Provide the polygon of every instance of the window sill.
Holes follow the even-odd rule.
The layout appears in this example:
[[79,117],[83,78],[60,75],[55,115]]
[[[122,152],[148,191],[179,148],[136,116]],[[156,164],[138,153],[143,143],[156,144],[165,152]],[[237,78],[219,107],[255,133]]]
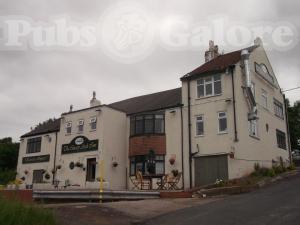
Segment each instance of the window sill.
[[200,100],[214,97],[221,96],[222,94],[223,93],[215,95],[208,96],[198,97],[194,99],[196,100]]
[[279,119],[280,119],[284,121],[284,117],[281,117],[275,114],[274,115]]
[[66,133],[68,134],[65,134],[65,136],[69,136],[73,134],[70,133]]
[[90,130],[90,132],[96,132],[96,129],[92,129],[94,130]]
[[254,139],[259,140],[260,140],[260,138],[256,136],[252,135],[250,135],[248,136]]
[[228,134],[228,131],[223,131],[225,132],[218,132],[218,135],[221,135]]
[[134,137],[147,136],[165,136],[165,133],[147,133],[145,134],[141,134],[131,135],[129,136],[130,138]]
[[204,137],[204,135],[196,135],[195,138],[199,138]]

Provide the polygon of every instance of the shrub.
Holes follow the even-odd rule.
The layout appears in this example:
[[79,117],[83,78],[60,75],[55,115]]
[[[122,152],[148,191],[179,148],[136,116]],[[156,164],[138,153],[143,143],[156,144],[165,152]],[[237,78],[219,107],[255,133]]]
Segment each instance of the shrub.
[[11,200],[0,199],[0,225],[57,225],[57,224],[54,218],[52,211],[45,209],[39,208],[32,205],[25,205],[17,201]]
[[12,170],[7,170],[5,171],[0,171],[0,185],[7,185],[10,181],[14,181],[16,176],[16,172]]
[[291,171],[296,169],[296,167],[294,163],[292,163],[287,167],[288,168],[286,169]]

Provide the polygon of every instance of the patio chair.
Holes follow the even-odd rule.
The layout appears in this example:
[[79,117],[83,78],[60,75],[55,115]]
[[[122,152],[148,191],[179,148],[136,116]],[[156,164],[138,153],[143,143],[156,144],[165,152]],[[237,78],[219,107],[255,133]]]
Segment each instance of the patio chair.
[[173,179],[169,181],[168,182],[169,190],[179,190],[178,184],[181,178],[182,174],[182,172],[179,172],[177,176]]
[[133,186],[134,191],[136,189],[140,189],[140,183],[136,176],[131,176],[129,177],[131,182],[132,182]]
[[150,181],[151,182],[150,180],[145,180],[143,177],[142,173],[139,171],[137,171],[136,176],[137,179],[139,183],[138,185],[139,185],[141,190],[150,190],[151,185]]
[[161,190],[166,190],[167,189],[166,185],[167,185],[168,178],[168,174],[166,174],[162,179],[157,181],[157,183],[156,183],[158,188],[156,189]]

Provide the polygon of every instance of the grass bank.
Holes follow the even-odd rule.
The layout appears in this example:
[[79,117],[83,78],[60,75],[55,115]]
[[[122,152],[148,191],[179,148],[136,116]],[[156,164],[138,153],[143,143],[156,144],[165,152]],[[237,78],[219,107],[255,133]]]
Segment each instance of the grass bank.
[[39,208],[36,206],[30,205],[26,205],[17,201],[4,199],[0,197],[0,225],[58,225],[56,221],[52,212],[53,211],[51,211],[47,209]]

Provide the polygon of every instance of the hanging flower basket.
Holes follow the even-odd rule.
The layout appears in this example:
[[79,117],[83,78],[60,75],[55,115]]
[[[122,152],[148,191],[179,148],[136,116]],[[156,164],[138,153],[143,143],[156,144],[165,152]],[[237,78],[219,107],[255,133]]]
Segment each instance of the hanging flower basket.
[[25,170],[24,173],[26,175],[30,172],[27,170]]
[[170,164],[173,165],[174,165],[175,161],[175,158],[170,158],[169,161]]
[[112,163],[113,167],[117,167],[118,165],[118,161],[117,163],[116,161]]

